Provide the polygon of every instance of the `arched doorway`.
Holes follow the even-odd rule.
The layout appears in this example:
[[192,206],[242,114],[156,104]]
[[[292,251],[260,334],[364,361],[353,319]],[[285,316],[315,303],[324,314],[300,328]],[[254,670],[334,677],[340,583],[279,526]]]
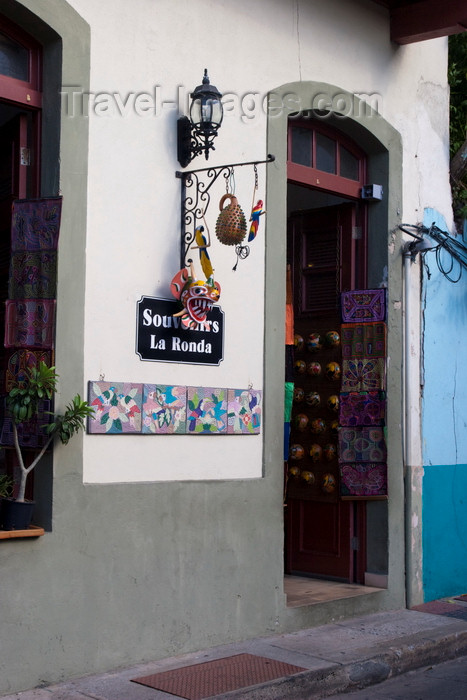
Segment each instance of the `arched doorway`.
[[366,555],[366,512],[364,503],[342,499],[339,492],[338,421],[341,357],[340,332],[340,294],[344,291],[365,288],[367,283],[366,254],[367,225],[366,206],[360,195],[366,178],[366,160],[364,152],[350,139],[338,130],[327,126],[323,121],[289,119],[287,172],[288,180],[287,204],[288,214],[287,263],[293,297],[295,347],[290,349],[294,358],[286,360],[286,380],[295,383],[289,442],[290,448],[287,462],[285,511],[286,517],[286,572],[358,583],[364,583]]
[[[267,151],[276,155],[275,164],[268,169],[267,192],[267,219],[264,382],[265,386],[264,461],[265,476],[273,480],[276,489],[283,491],[284,442],[282,438],[284,419],[284,362],[282,329],[285,321],[287,248],[286,239],[290,185],[287,172],[289,118],[298,124],[297,104],[305,118],[315,119],[324,126],[337,130],[347,137],[363,151],[366,158],[366,183],[377,183],[383,187],[383,200],[367,205],[367,288],[387,287],[387,354],[387,423],[386,427],[388,500],[365,502],[366,536],[365,584],[390,589],[381,593],[382,599],[392,605],[405,603],[405,535],[403,526],[405,512],[404,476],[400,427],[402,400],[401,368],[402,326],[400,308],[402,293],[401,265],[398,256],[398,225],[401,221],[402,181],[402,145],[400,135],[386,120],[366,103],[335,85],[312,81],[285,83],[270,94],[270,105],[282,105],[282,109],[272,109],[268,116]],[[331,105],[337,105],[343,95],[351,107],[345,115]],[[323,113],[320,109],[325,102],[329,111]],[[336,196],[320,192],[316,196]],[[359,235],[358,226],[354,235]]]

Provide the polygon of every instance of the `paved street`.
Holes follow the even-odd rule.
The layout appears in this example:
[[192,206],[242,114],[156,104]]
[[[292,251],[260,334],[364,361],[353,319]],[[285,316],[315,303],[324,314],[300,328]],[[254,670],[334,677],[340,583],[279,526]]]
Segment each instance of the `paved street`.
[[338,695],[327,698],[327,700],[384,700],[467,700],[467,657],[462,657],[434,666],[425,667],[396,677],[384,682],[360,691]]

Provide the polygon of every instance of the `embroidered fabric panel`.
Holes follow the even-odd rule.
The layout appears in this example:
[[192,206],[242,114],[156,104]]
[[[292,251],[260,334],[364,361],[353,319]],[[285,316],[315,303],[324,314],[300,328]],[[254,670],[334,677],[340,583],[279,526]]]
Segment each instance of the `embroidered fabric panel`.
[[54,344],[55,320],[55,300],[43,300],[38,299],[34,300],[6,300],[4,347],[52,348]]
[[57,276],[57,251],[21,251],[11,253],[10,264],[9,287],[8,294],[10,299],[52,299],[56,298]]
[[384,321],[386,316],[386,289],[371,289],[369,290],[358,290],[343,292],[341,295],[341,305],[342,321],[345,323],[366,323],[371,322]]
[[143,388],[142,419],[142,433],[149,434],[184,434],[186,431],[186,416],[187,390],[186,386],[176,386],[152,384],[145,384]]
[[385,392],[359,392],[357,393],[343,393],[340,395],[339,410],[339,424],[346,427],[357,426],[379,426],[384,425],[385,419]]
[[5,387],[7,393],[16,383],[24,380],[26,371],[37,366],[40,362],[44,362],[48,367],[52,366],[52,352],[48,350],[31,350],[26,349],[13,352],[8,359],[7,363]]
[[344,392],[372,392],[378,390],[384,390],[386,387],[386,362],[385,358],[376,358],[374,359],[351,359],[343,360],[342,365],[342,381],[341,390]]
[[339,449],[339,463],[358,462],[385,462],[387,454],[383,428],[379,427],[371,427],[353,428],[339,427],[338,431]]
[[353,463],[351,464],[340,464],[341,491],[341,496],[372,497],[387,496],[387,468],[386,464],[363,463]]
[[256,434],[260,432],[261,424],[261,391],[228,389],[228,417],[227,432],[230,434]]
[[[39,405],[39,411],[37,416],[29,421],[17,426],[18,442],[21,447],[34,449],[43,447],[47,440],[47,435],[45,431],[45,426],[50,423],[51,417],[47,412],[51,411],[51,400],[42,400]],[[3,399],[3,418],[0,439],[0,445],[10,447],[14,446],[14,437],[12,421],[6,414],[6,398]]]
[[379,323],[355,324],[342,324],[342,353],[343,359],[364,359],[385,358],[386,354],[386,323]]
[[57,250],[61,216],[62,200],[61,196],[54,198],[49,198],[22,200],[13,201],[12,211],[11,246],[11,251],[24,251]]

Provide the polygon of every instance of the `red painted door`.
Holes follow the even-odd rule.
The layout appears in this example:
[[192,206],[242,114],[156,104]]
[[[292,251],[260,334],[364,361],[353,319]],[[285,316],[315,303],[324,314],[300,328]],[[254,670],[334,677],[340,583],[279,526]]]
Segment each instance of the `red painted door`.
[[340,334],[340,294],[342,290],[356,288],[360,276],[355,237],[351,234],[355,229],[355,204],[345,204],[293,214],[289,220],[288,243],[288,260],[293,272],[294,328],[297,340],[293,356],[295,392],[292,415],[287,481],[286,520],[286,568],[289,573],[298,573],[350,581],[360,578],[357,568],[356,537],[362,533],[361,507],[339,498],[339,476],[337,446],[338,402],[340,383],[341,349],[334,333]]

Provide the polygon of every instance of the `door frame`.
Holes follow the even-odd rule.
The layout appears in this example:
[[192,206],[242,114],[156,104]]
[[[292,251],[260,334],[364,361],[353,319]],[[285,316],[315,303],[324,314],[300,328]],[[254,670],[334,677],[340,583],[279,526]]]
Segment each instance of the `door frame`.
[[[402,269],[398,256],[402,239],[398,226],[401,222],[402,182],[402,143],[400,135],[387,121],[354,95],[339,86],[312,81],[283,84],[270,93],[268,102],[272,105],[282,104],[282,109],[268,113],[267,152],[275,155],[275,163],[267,170],[267,243],[265,255],[265,343],[264,380],[265,392],[264,453],[263,460],[265,477],[271,480],[278,493],[283,492],[283,444],[281,440],[284,415],[283,352],[285,333],[286,266],[285,235],[287,220],[287,133],[289,116],[296,115],[296,104],[301,106],[301,117],[310,114],[341,130],[361,146],[368,156],[367,182],[383,185],[384,199],[368,209],[368,239],[368,287],[378,287],[382,282],[388,285],[388,355],[391,359],[388,369],[388,480],[389,502],[371,502],[367,508],[368,530],[378,527],[380,521],[386,526],[388,534],[382,539],[387,542],[385,574],[389,590],[381,592],[390,605],[405,605],[405,532],[401,525],[405,518],[403,457],[400,436],[402,393],[400,370],[402,359],[402,315],[399,308],[402,295]],[[317,96],[328,96],[328,105],[333,104],[333,95],[345,95],[354,107],[353,112],[347,116],[331,111],[317,113],[313,109]],[[289,106],[291,93],[294,97],[295,111]]]

